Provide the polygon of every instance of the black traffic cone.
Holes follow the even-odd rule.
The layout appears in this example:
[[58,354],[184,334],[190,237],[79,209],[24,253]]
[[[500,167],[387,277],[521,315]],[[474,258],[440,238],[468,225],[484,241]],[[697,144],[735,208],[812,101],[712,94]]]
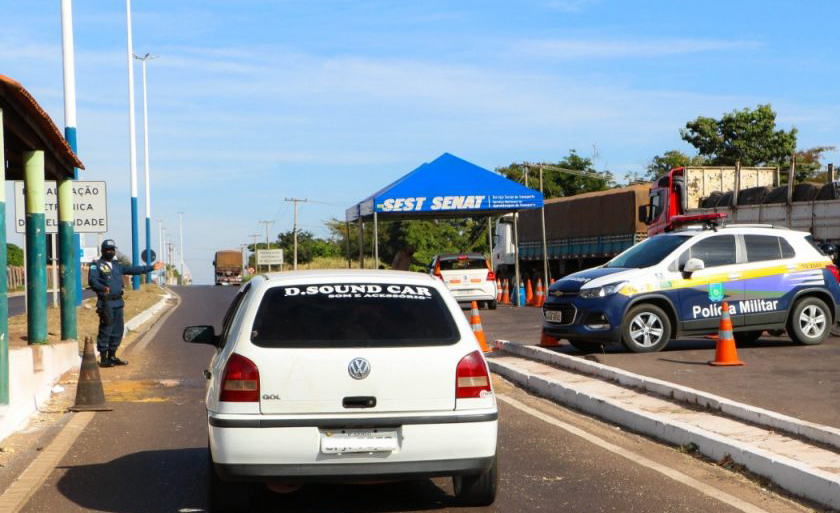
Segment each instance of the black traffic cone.
[[69,411],[111,411],[112,409],[106,403],[92,339],[86,336],[77,388],[75,403]]

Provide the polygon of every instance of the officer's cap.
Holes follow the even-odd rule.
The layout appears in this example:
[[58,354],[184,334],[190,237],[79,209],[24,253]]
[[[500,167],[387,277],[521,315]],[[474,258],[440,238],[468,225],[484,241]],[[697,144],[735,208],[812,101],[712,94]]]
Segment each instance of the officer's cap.
[[106,239],[102,242],[101,247],[103,250],[108,249],[115,249],[116,247],[115,241],[111,239]]

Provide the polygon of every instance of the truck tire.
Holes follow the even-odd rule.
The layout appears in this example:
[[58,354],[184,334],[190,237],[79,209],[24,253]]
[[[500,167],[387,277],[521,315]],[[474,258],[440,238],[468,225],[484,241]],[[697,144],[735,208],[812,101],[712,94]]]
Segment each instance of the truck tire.
[[568,339],[569,344],[579,351],[586,353],[598,353],[603,352],[603,344],[596,342],[587,341],[571,339]]
[[648,303],[642,303],[631,308],[625,315],[622,327],[622,344],[630,351],[636,353],[643,353],[656,352],[662,350],[670,340],[671,332],[670,320],[664,311],[655,305]]
[[497,302],[496,300],[492,300],[487,302],[486,301],[487,309],[492,310],[496,310],[497,308]]
[[792,340],[802,345],[819,345],[827,338],[831,330],[831,321],[832,317],[825,302],[816,297],[810,296],[801,299],[796,302],[790,316],[788,323],[788,332]]

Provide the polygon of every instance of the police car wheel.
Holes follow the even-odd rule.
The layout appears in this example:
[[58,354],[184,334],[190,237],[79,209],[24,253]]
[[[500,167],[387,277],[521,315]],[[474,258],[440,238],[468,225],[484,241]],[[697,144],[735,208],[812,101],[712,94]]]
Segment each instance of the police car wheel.
[[836,337],[840,337],[840,320],[833,325],[830,331],[831,335]]
[[622,331],[622,343],[629,351],[637,353],[657,352],[664,348],[671,336],[671,328],[669,318],[662,309],[652,304],[641,304],[630,309],[625,316]]
[[821,344],[827,337],[831,329],[831,316],[825,302],[815,297],[807,297],[800,300],[795,304],[789,319],[788,333],[795,342],[807,345]]

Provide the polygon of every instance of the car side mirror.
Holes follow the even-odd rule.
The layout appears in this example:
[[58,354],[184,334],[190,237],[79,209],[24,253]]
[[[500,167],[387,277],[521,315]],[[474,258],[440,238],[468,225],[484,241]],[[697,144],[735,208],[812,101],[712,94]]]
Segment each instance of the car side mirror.
[[650,205],[642,205],[638,207],[638,221],[646,224],[650,224],[649,214],[650,210]]
[[682,272],[689,275],[697,271],[703,270],[705,267],[704,261],[700,259],[696,258],[691,258],[683,265]]
[[206,344],[218,346],[219,342],[219,338],[215,333],[213,326],[200,325],[202,326],[192,326],[184,328],[183,336],[183,340],[189,343]]

